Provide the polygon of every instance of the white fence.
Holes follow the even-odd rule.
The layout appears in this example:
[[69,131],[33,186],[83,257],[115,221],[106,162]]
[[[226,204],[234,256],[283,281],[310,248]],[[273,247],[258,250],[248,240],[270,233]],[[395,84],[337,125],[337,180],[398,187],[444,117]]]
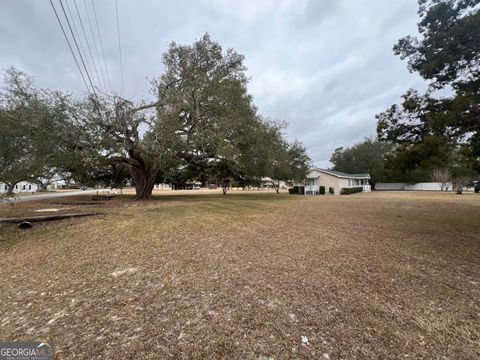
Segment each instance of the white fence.
[[390,191],[397,191],[404,190],[404,188],[406,184],[404,183],[376,183],[375,186],[375,190]]
[[[375,190],[388,191],[442,191],[442,183],[430,182],[423,182],[415,184],[399,183],[379,183],[375,184]],[[451,182],[444,184],[443,190],[452,191],[453,187],[452,183]]]

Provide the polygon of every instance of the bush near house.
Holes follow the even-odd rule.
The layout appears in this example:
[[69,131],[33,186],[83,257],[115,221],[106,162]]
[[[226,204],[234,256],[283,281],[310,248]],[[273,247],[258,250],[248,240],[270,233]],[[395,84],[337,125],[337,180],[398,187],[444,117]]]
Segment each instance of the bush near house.
[[334,188],[330,187],[329,188],[329,193],[333,195],[334,193]]
[[354,187],[352,188],[342,188],[340,192],[341,195],[346,195],[361,192],[363,191],[363,188],[361,187]]
[[480,181],[479,181],[475,183],[474,187],[474,191],[475,193],[479,193],[480,191]]
[[294,186],[293,188],[289,188],[289,193],[292,194],[299,194],[303,195],[304,193],[305,188],[302,186]]
[[325,186],[320,186],[319,190],[319,194],[322,195],[326,194],[325,193]]

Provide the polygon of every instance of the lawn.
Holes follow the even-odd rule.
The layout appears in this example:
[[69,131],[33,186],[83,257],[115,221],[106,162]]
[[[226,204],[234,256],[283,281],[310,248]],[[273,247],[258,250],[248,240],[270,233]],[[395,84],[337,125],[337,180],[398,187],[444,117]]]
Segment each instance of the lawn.
[[149,202],[137,202],[129,195],[94,204],[86,196],[0,206],[0,217],[34,213],[41,208],[61,208],[60,212],[102,211],[103,216],[38,224],[26,232],[5,224],[0,230],[0,340],[48,340],[54,342],[60,358],[101,359],[139,358],[144,359],[284,359],[288,358],[335,359],[420,359],[478,359],[480,355],[480,196],[433,193],[374,193],[345,196],[302,196],[239,192],[226,195],[180,195],[158,196]]

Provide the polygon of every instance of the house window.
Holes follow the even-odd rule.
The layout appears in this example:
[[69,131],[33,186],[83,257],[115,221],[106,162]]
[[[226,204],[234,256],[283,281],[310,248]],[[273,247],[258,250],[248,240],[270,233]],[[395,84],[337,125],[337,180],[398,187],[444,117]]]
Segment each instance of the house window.
[[15,189],[18,189],[18,185],[15,185]]
[[29,190],[31,190],[31,183],[29,186]]
[[22,188],[22,190],[25,190],[26,189],[26,185],[23,185]]

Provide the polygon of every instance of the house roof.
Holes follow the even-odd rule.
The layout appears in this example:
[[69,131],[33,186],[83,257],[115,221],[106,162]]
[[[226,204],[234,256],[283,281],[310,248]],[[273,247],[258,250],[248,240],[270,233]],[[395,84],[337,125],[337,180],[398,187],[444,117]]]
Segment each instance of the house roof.
[[329,170],[317,168],[313,168],[312,171],[317,171],[325,173],[341,178],[350,178],[365,179],[369,179],[370,177],[371,176],[367,173],[359,174],[352,174],[331,170]]

